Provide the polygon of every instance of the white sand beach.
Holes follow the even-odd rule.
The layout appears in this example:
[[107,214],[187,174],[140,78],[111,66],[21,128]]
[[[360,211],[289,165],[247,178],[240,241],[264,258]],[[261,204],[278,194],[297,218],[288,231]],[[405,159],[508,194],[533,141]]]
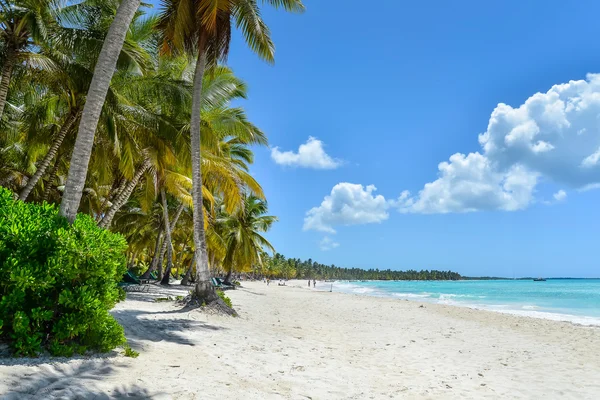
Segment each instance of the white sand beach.
[[599,399],[600,392],[600,329],[564,323],[450,306],[308,290],[303,281],[281,286],[274,283],[267,287],[263,282],[243,282],[244,288],[227,292],[240,314],[239,318],[210,315],[197,311],[183,311],[173,302],[154,302],[154,298],[186,294],[177,286],[168,289],[153,285],[148,293],[130,293],[127,300],[117,305],[113,312],[125,328],[130,345],[141,353],[138,358],[126,358],[117,351],[104,356],[85,357],[67,361],[63,359],[0,359],[0,399],[125,398],[182,399],[451,399],[514,398],[539,399]]

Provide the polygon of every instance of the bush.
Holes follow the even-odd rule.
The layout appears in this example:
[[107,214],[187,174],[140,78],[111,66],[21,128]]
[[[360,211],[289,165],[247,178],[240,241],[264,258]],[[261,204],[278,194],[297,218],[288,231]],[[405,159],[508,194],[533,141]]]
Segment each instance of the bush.
[[126,271],[125,251],[128,245],[123,237],[97,227],[93,219],[89,215],[79,214],[72,226],[60,215],[54,205],[26,203],[14,200],[10,191],[0,187],[0,337],[7,341],[17,355],[34,356],[40,353],[44,348],[54,355],[70,356],[75,352],[82,353],[89,349],[104,352],[111,350],[125,342],[123,329],[108,312],[122,298],[122,290],[116,286]]
[[139,352],[138,352],[134,350],[127,344],[125,344],[124,347],[124,355],[125,357],[136,358],[139,356]]
[[225,294],[222,290],[216,290],[217,295],[223,300],[228,307],[232,308],[232,304],[231,299],[227,296]]

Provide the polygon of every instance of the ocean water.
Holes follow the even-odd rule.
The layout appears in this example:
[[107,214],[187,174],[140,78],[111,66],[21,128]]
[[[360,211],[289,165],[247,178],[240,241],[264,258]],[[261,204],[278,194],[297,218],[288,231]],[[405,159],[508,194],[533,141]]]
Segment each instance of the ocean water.
[[[531,280],[456,281],[374,281],[358,282],[338,281],[333,283],[333,291],[374,296],[395,298],[454,305],[534,317],[565,321],[586,325],[600,326],[600,279],[550,279],[544,282],[535,282]],[[322,290],[330,290],[330,283],[322,283],[316,287]]]

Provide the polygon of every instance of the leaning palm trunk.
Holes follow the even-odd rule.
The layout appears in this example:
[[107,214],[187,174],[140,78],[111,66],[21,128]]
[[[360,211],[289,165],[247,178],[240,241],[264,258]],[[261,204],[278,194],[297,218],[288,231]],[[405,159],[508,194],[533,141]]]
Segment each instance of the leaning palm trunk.
[[60,155],[59,155],[56,160],[53,167],[50,172],[47,182],[41,201],[42,203],[48,201],[50,194],[52,190],[53,184],[56,179],[59,167],[60,167]]
[[156,240],[154,253],[149,267],[144,273],[142,276],[143,279],[148,279],[150,278],[150,274],[155,270],[158,264],[158,256],[161,242],[162,232],[162,227],[159,227],[159,229]]
[[[174,231],[179,218],[181,215],[184,207],[184,203],[181,203],[178,208],[174,217],[169,226],[170,226],[170,231],[172,232]],[[164,257],[164,255],[167,250],[167,240],[163,241],[160,254]],[[171,242],[168,243],[172,246]]]
[[6,102],[9,87],[13,69],[15,61],[15,57],[14,50],[8,49],[5,59],[0,80],[0,120],[2,117]]
[[94,72],[83,111],[66,181],[64,192],[61,203],[60,214],[68,219],[72,223],[76,216],[81,199],[85,183],[96,130],[111,80],[115,70],[118,58],[131,22],[140,4],[140,0],[122,0],[105,38]]
[[19,200],[25,201],[39,180],[44,174],[56,155],[64,139],[77,119],[80,115],[80,111],[75,113],[70,113],[53,142],[50,148],[34,174],[28,181],[26,186],[21,192],[19,196]]
[[161,281],[161,285],[168,285],[169,283],[172,266],[172,256],[173,258],[172,249],[173,249],[171,237],[171,224],[169,223],[168,206],[166,199],[166,195],[164,189],[161,189],[161,197],[163,208],[163,217],[165,221],[165,238],[164,242],[167,246],[167,264],[166,269]]
[[190,132],[191,140],[192,176],[193,186],[192,191],[193,209],[193,220],[196,268],[196,280],[195,293],[199,301],[203,301],[209,303],[219,299],[210,280],[210,275],[208,265],[207,247],[204,226],[204,219],[202,193],[201,158],[200,135],[202,92],[202,81],[205,70],[206,62],[206,57],[205,40],[201,40],[195,72],[193,86],[193,95]]
[[182,279],[180,283],[182,285],[187,286],[189,282],[193,268],[195,260],[195,257],[192,257],[192,260],[190,261],[190,265],[186,273]]
[[131,194],[144,174],[150,169],[151,165],[150,159],[146,158],[135,174],[132,180],[128,182],[126,186],[114,200],[111,206],[97,226],[103,228],[109,228],[115,215],[119,210],[128,200]]

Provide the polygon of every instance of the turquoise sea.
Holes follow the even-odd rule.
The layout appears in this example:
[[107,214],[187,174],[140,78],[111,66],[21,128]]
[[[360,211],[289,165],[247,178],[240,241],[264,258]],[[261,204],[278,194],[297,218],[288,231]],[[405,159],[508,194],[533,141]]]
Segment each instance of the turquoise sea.
[[[531,280],[454,281],[376,281],[356,282],[340,281],[333,283],[333,291],[374,296],[396,298],[462,306],[548,319],[567,321],[588,325],[600,325],[600,279],[549,279],[543,282],[535,282]],[[329,290],[331,284],[322,283],[322,290]]]

